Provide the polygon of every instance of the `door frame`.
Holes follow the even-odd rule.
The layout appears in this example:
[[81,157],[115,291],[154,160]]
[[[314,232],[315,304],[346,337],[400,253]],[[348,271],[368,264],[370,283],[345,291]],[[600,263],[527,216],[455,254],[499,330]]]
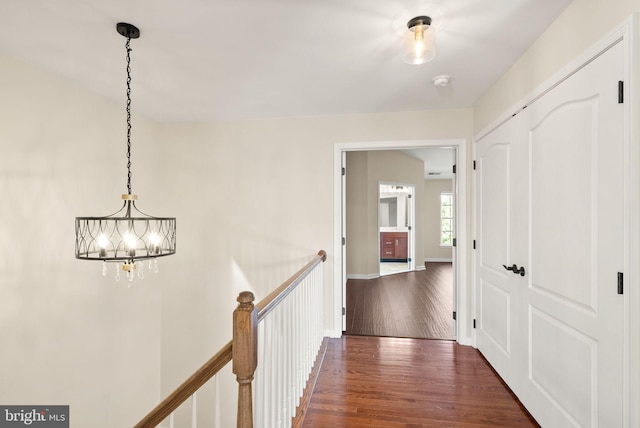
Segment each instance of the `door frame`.
[[344,261],[346,257],[346,245],[342,245],[343,237],[348,238],[347,233],[343,228],[343,216],[346,206],[343,202],[343,183],[342,176],[343,160],[347,152],[356,151],[393,150],[438,147],[454,147],[457,158],[456,163],[457,167],[455,180],[456,186],[454,190],[458,208],[456,212],[456,245],[453,252],[455,270],[454,275],[454,288],[457,298],[453,303],[453,309],[457,314],[456,331],[456,342],[465,345],[472,345],[471,309],[470,290],[467,274],[468,233],[467,224],[467,172],[468,168],[467,153],[467,139],[440,139],[438,140],[388,141],[378,142],[347,142],[334,144],[334,243],[333,302],[332,306],[334,330],[331,337],[340,337],[346,326],[346,288],[343,280],[346,276]]

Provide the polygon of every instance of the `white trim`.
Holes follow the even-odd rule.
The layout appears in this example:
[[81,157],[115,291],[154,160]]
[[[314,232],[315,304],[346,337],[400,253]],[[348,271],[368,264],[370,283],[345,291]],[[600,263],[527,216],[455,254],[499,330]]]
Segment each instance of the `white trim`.
[[[334,144],[334,252],[336,261],[340,259],[342,253],[341,226],[342,205],[341,196],[341,166],[342,153],[348,151],[395,150],[414,148],[451,146],[456,148],[457,164],[461,166],[457,171],[456,179],[459,184],[457,190],[458,209],[456,211],[456,231],[457,247],[453,248],[456,253],[456,271],[457,302],[453,304],[458,315],[457,330],[456,335],[458,343],[465,345],[471,345],[471,335],[473,331],[470,320],[472,308],[467,291],[467,224],[466,217],[467,211],[466,204],[467,198],[467,140],[460,139],[395,141],[338,143]],[[342,329],[342,281],[340,264],[334,262],[333,306],[333,329],[327,329],[327,335],[331,337],[340,337]]]
[[426,258],[425,257],[424,262],[453,262],[453,259],[451,258]]
[[372,273],[374,274],[349,274],[347,275],[347,279],[365,280],[376,279],[380,277],[381,276],[377,273]]
[[[607,35],[520,100],[497,119],[474,136],[472,147],[475,160],[476,143],[508,120],[515,114],[592,61],[614,44],[619,42],[626,43],[625,86],[625,123],[629,125],[625,129],[625,183],[629,183],[625,191],[628,204],[625,208],[625,221],[631,227],[626,233],[624,264],[625,274],[625,298],[623,361],[624,414],[623,427],[640,427],[640,228],[640,168],[640,126],[637,118],[640,113],[638,79],[640,70],[637,52],[639,47],[638,32],[638,13],[634,13]],[[473,303],[470,311],[475,318],[477,311],[477,288],[476,255],[473,251],[471,267],[471,296]],[[472,205],[474,222],[477,217],[477,202],[475,196]],[[474,173],[472,180],[472,188],[476,189],[476,178]],[[473,331],[473,346],[477,345]]]
[[416,271],[421,271],[426,269],[424,265],[424,264],[421,265],[416,267],[415,270]]
[[625,394],[623,406],[625,413],[623,422],[625,427],[640,427],[640,289],[640,220],[640,169],[640,137],[638,116],[640,112],[638,96],[638,76],[640,72],[639,61],[637,53],[639,48],[638,31],[639,24],[638,13],[634,13],[619,29],[627,43],[625,71],[625,121],[629,126],[625,131],[626,150],[625,181],[628,185],[625,191],[628,204],[625,208],[625,222],[629,227],[625,234],[626,239],[625,248],[628,252],[625,256],[624,264],[625,272],[625,338],[623,361],[623,376],[625,380]]

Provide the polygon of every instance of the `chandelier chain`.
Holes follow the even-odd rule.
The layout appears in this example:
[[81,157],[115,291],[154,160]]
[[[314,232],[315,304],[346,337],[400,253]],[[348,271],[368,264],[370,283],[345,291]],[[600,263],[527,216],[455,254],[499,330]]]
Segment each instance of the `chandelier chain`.
[[127,74],[126,87],[127,102],[126,104],[127,126],[127,186],[128,194],[131,195],[131,147],[131,82],[130,51],[131,53],[130,43],[131,37],[126,37],[126,64],[127,62],[126,70]]

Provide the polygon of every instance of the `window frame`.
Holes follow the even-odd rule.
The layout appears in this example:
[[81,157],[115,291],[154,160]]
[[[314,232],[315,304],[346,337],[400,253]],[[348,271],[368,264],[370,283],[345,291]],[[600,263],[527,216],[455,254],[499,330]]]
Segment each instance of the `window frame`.
[[[440,211],[440,219],[439,230],[440,228],[439,243],[440,247],[444,247],[449,248],[453,246],[454,232],[454,205],[453,192],[448,191],[446,192],[440,192],[440,203],[439,207]],[[450,217],[443,215],[444,207],[450,206]],[[444,225],[448,219],[450,226],[450,230],[445,230]],[[443,197],[448,197],[449,204],[444,204]],[[449,241],[448,243],[442,238],[449,237]]]

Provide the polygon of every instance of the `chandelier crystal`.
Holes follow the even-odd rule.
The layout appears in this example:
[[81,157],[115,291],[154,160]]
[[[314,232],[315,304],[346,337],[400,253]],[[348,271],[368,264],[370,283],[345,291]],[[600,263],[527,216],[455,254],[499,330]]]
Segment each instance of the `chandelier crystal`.
[[176,219],[172,217],[154,217],[141,212],[135,205],[138,196],[131,192],[131,95],[130,40],[139,38],[140,32],[137,27],[126,23],[117,23],[117,32],[126,38],[126,43],[127,101],[126,105],[127,135],[127,193],[122,195],[123,205],[118,212],[104,217],[76,217],[76,258],[83,260],[103,260],[103,275],[107,274],[107,262],[116,262],[116,280],[120,280],[121,270],[130,282],[136,277],[144,278],[144,261],[149,261],[148,269],[157,272],[157,258],[174,254],[176,250]]

